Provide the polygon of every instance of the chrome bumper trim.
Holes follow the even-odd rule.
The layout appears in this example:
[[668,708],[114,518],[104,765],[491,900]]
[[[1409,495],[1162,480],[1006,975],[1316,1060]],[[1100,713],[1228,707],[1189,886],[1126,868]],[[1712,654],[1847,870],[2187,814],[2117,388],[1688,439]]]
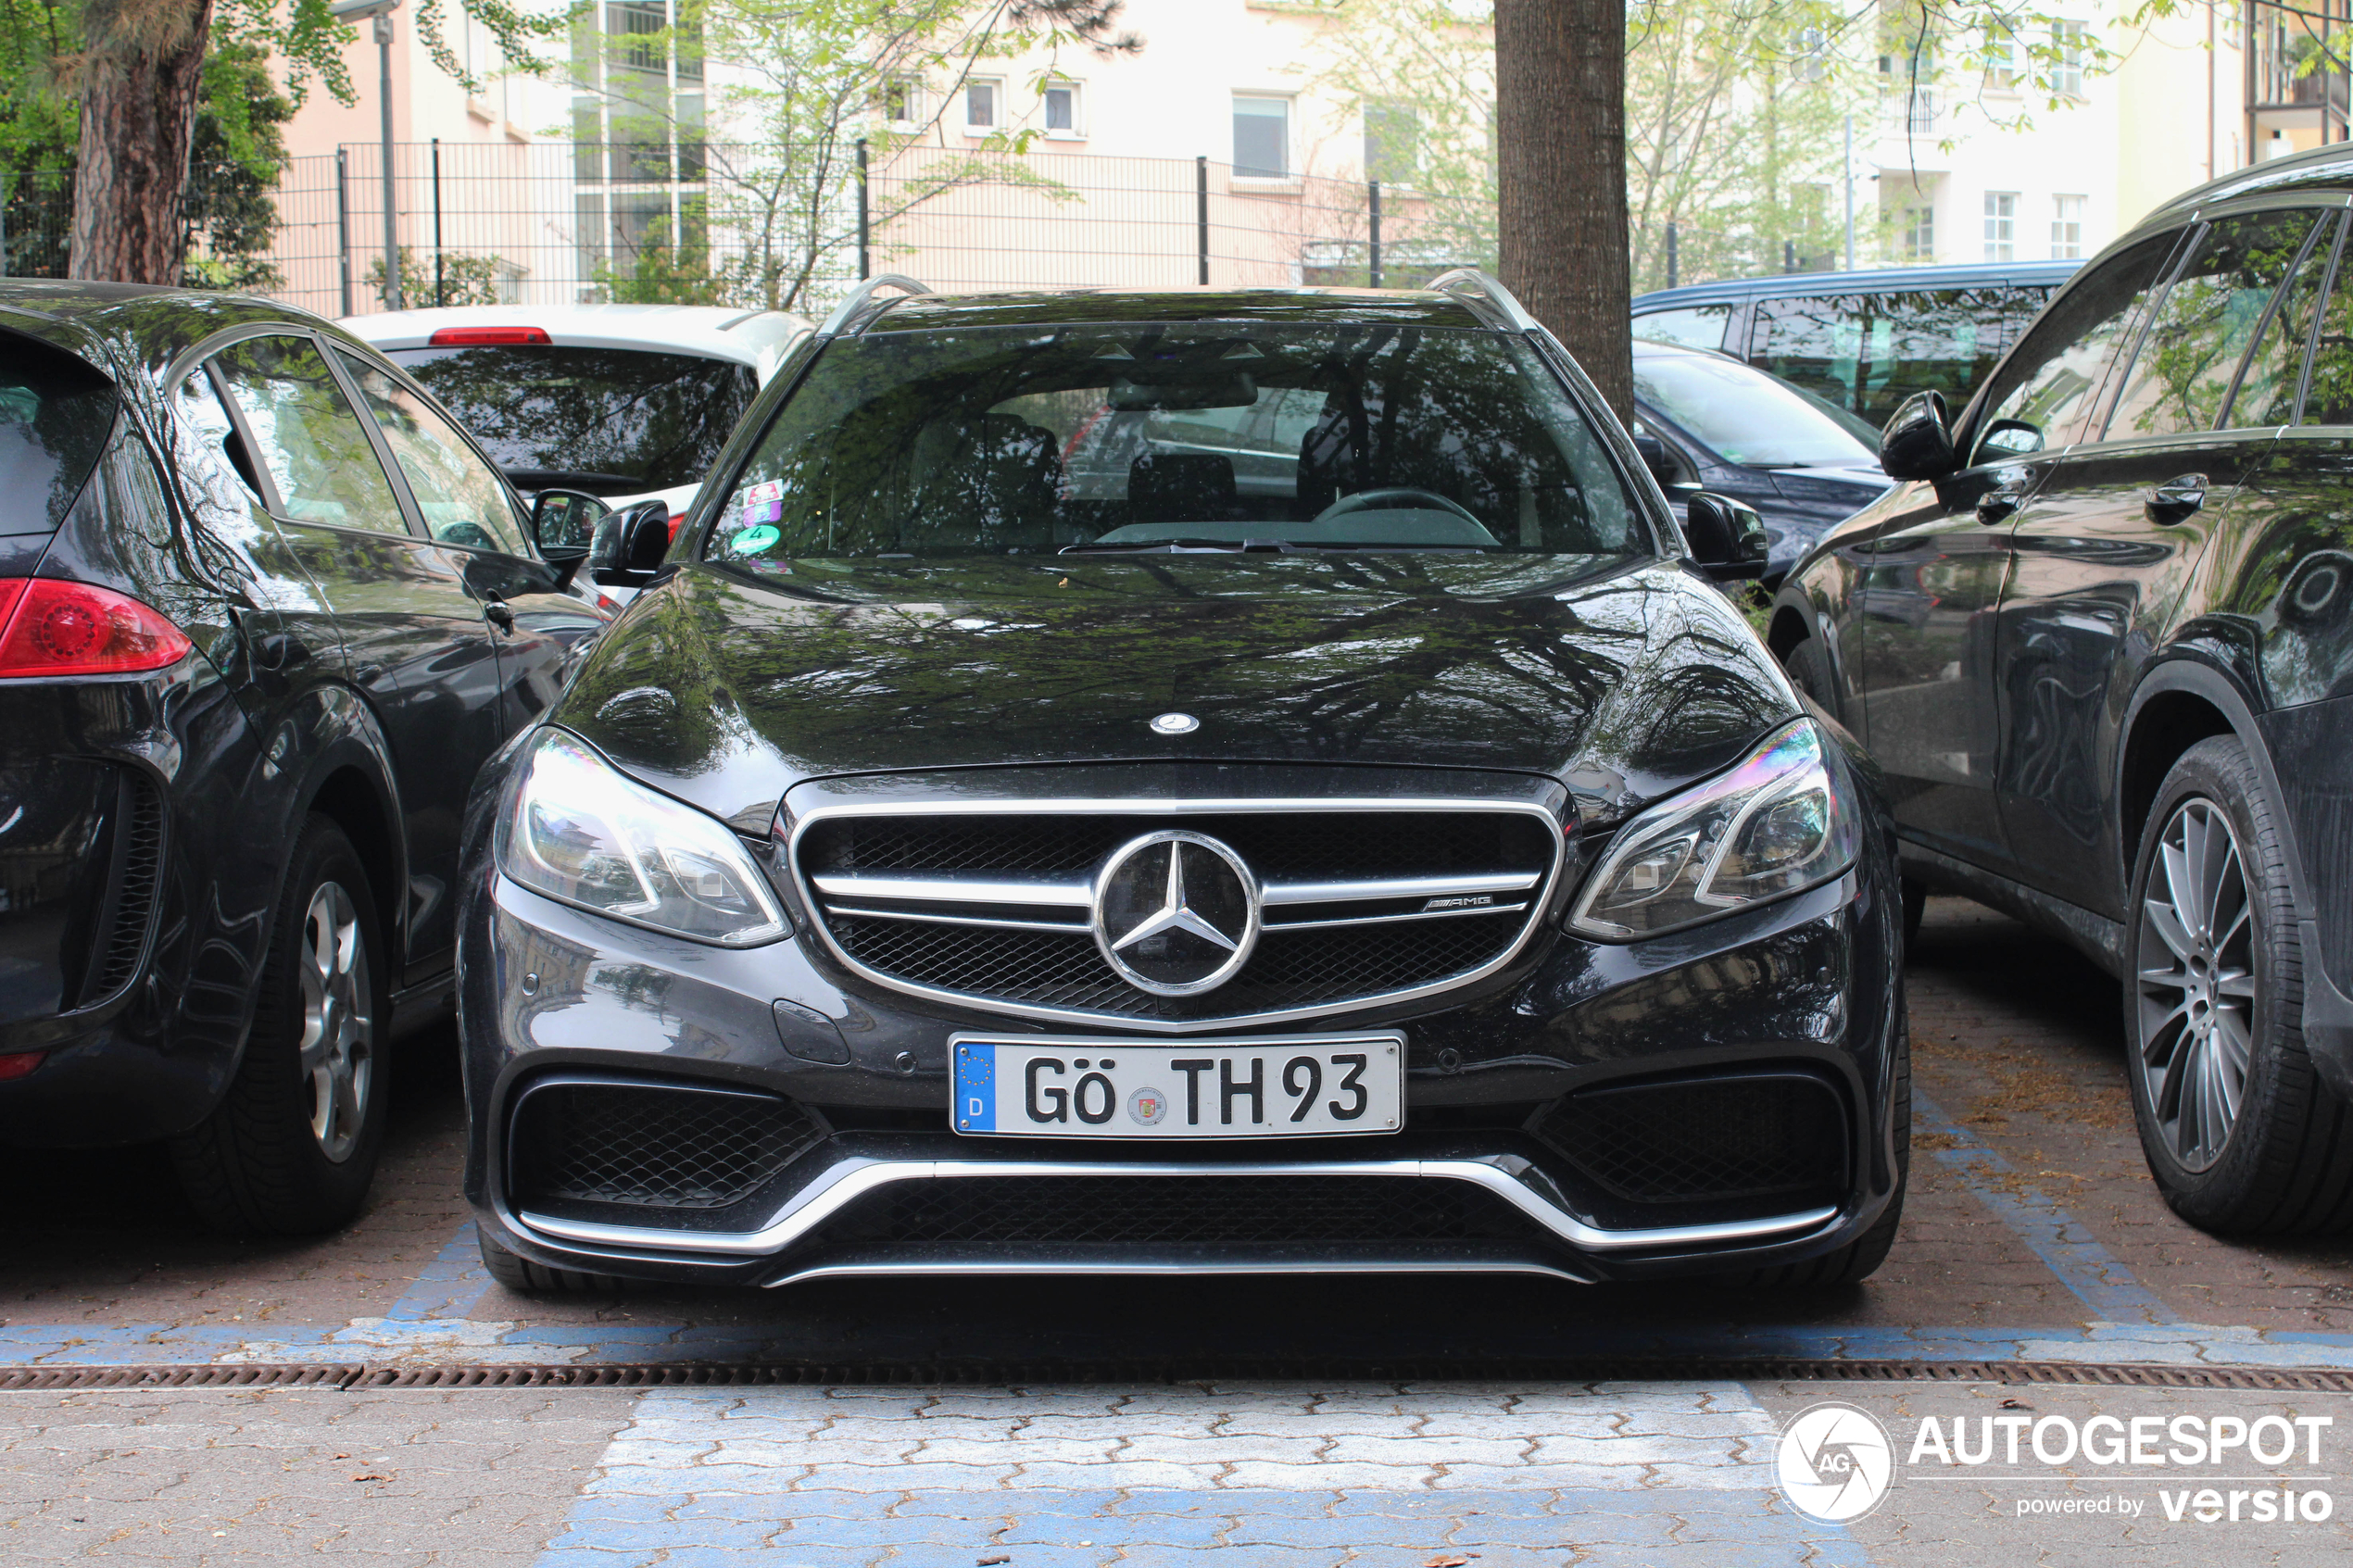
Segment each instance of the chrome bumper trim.
[[1590,1278],[1561,1268],[1532,1262],[1480,1261],[1445,1261],[1375,1260],[1322,1263],[1185,1262],[974,1263],[877,1263],[823,1264],[786,1273],[764,1283],[767,1289],[824,1278],[893,1278],[939,1276],[1130,1275],[1154,1277],[1198,1275],[1318,1275],[1368,1273],[1482,1273],[1532,1275],[1580,1284],[1593,1283]]
[[1594,1253],[1719,1244],[1779,1236],[1818,1229],[1837,1218],[1834,1206],[1728,1223],[1617,1231],[1589,1224],[1562,1210],[1510,1168],[1529,1169],[1523,1160],[1452,1160],[1213,1163],[1001,1160],[884,1160],[860,1157],[841,1160],[796,1195],[766,1225],[753,1232],[707,1232],[575,1221],[525,1211],[517,1216],[522,1224],[547,1236],[594,1246],[757,1258],[778,1255],[859,1198],[895,1183],[924,1180],[1053,1176],[1102,1179],[1161,1176],[1366,1176],[1456,1180],[1477,1185],[1505,1200],[1570,1246]]

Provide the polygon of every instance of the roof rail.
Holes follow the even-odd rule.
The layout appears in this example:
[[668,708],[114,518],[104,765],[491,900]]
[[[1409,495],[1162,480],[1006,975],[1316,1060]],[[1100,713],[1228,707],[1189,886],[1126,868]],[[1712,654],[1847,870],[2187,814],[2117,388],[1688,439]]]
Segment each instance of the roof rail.
[[894,288],[910,296],[930,295],[933,291],[917,280],[895,272],[876,275],[859,283],[826,319],[818,331],[817,336],[829,338],[837,335],[857,313],[868,306],[876,291],[887,287]]
[[1457,268],[1441,273],[1425,286],[1432,291],[1453,295],[1477,308],[1483,304],[1487,308],[1479,313],[1502,318],[1502,323],[1516,331],[1525,332],[1538,328],[1539,324],[1504,285],[1482,270],[1469,268]]

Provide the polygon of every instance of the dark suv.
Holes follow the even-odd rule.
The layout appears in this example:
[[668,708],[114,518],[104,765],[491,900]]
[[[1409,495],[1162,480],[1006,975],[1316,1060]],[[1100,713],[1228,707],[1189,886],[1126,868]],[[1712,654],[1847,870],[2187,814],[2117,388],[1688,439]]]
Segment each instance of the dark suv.
[[[859,1273],[1469,1268],[1595,1280],[1692,1272],[1830,1281],[1868,1273],[1893,1236],[1906,1160],[1906,1055],[1891,847],[1866,777],[1799,702],[1708,574],[1754,575],[1764,549],[1753,512],[1695,500],[1690,555],[1623,432],[1560,348],[1491,282],[1459,274],[1427,291],[853,296],[750,410],[672,546],[655,520],[607,531],[591,558],[607,579],[648,583],[543,722],[484,773],[464,888],[461,1022],[472,1116],[468,1179],[490,1269],[510,1285],[547,1288],[616,1275],[763,1283]],[[1176,452],[1117,433],[1276,405],[1307,410],[1283,454],[1244,466],[1203,435]]]
[[2346,833],[2353,821],[2353,264],[2346,233],[2353,157],[2334,147],[2219,180],[2162,207],[2062,290],[1957,420],[1932,394],[1899,408],[1882,438],[1883,466],[1904,483],[1829,536],[1783,585],[1769,638],[1800,684],[1866,742],[1887,776],[1912,889],[1952,888],[2040,922],[2123,977],[2133,1098],[2150,1169],[2174,1209],[2201,1226],[2252,1231],[2322,1230],[2353,1222],[2353,885]]
[[469,783],[484,759],[547,707],[601,610],[525,544],[529,520],[497,470],[408,377],[330,323],[262,299],[94,283],[0,282],[0,1141],[81,1147],[169,1138],[191,1200],[214,1223],[271,1233],[325,1229],[350,1216],[363,1200],[383,1135],[390,1042],[448,1012],[452,996],[459,829]]

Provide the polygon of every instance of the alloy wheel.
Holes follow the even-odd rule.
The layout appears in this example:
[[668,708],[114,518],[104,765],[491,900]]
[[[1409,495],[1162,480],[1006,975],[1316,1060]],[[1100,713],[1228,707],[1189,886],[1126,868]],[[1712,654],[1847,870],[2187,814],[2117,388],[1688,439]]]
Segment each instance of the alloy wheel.
[[2183,802],[2164,826],[2140,909],[2136,1060],[2150,1113],[2173,1160],[2191,1172],[2207,1171],[2221,1158],[2241,1110],[2251,1060],[2256,992],[2253,916],[2243,854],[2226,813],[2212,800],[2196,797]]
[[365,1124],[372,1085],[372,997],[358,910],[349,894],[337,883],[326,882],[314,891],[302,926],[299,970],[303,997],[303,1027],[299,1065],[310,1091],[310,1128],[323,1154],[333,1162],[349,1158]]

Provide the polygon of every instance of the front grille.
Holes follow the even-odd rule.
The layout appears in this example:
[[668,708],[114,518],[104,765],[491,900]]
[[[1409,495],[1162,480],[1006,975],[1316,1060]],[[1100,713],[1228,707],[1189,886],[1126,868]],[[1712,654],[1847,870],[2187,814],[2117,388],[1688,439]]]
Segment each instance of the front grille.
[[511,1185],[517,1202],[561,1200],[674,1210],[713,1210],[739,1202],[827,1135],[824,1125],[794,1100],[761,1093],[640,1084],[565,1081],[532,1085],[516,1101],[510,1137]]
[[[1183,815],[994,814],[822,819],[802,836],[795,851],[828,934],[845,956],[875,975],[911,986],[1058,1012],[1175,1022],[1229,1020],[1338,1004],[1460,981],[1504,959],[1541,911],[1558,852],[1551,824],[1529,813],[1465,809],[1388,813],[1353,809]],[[1172,826],[1207,834],[1230,847],[1268,887],[1355,884],[1382,887],[1413,880],[1518,878],[1514,889],[1487,896],[1489,905],[1428,913],[1424,891],[1315,905],[1269,904],[1252,958],[1223,985],[1197,997],[1165,997],[1130,985],[1103,960],[1086,924],[1085,889],[1114,850],[1145,834]],[[958,904],[938,890],[910,899],[906,884],[929,879],[942,888],[989,882],[991,899]]]
[[1567,1097],[1537,1123],[1536,1135],[1606,1191],[1621,1198],[1641,1202],[1700,1202],[1767,1198],[1839,1199],[1847,1185],[1849,1139],[1843,1098],[1830,1084],[1809,1074],[1793,1073],[1604,1088]]
[[114,883],[95,961],[84,994],[91,1005],[117,994],[135,978],[145,948],[157,901],[162,866],[165,813],[162,794],[146,775],[127,768],[123,772],[114,854]]
[[1197,1176],[1093,1177],[1038,1176],[939,1180],[895,1184],[856,1201],[822,1230],[822,1240],[912,1245],[1291,1247],[1454,1243],[1483,1240],[1542,1241],[1550,1235],[1505,1201],[1470,1184],[1434,1178],[1363,1176]]

